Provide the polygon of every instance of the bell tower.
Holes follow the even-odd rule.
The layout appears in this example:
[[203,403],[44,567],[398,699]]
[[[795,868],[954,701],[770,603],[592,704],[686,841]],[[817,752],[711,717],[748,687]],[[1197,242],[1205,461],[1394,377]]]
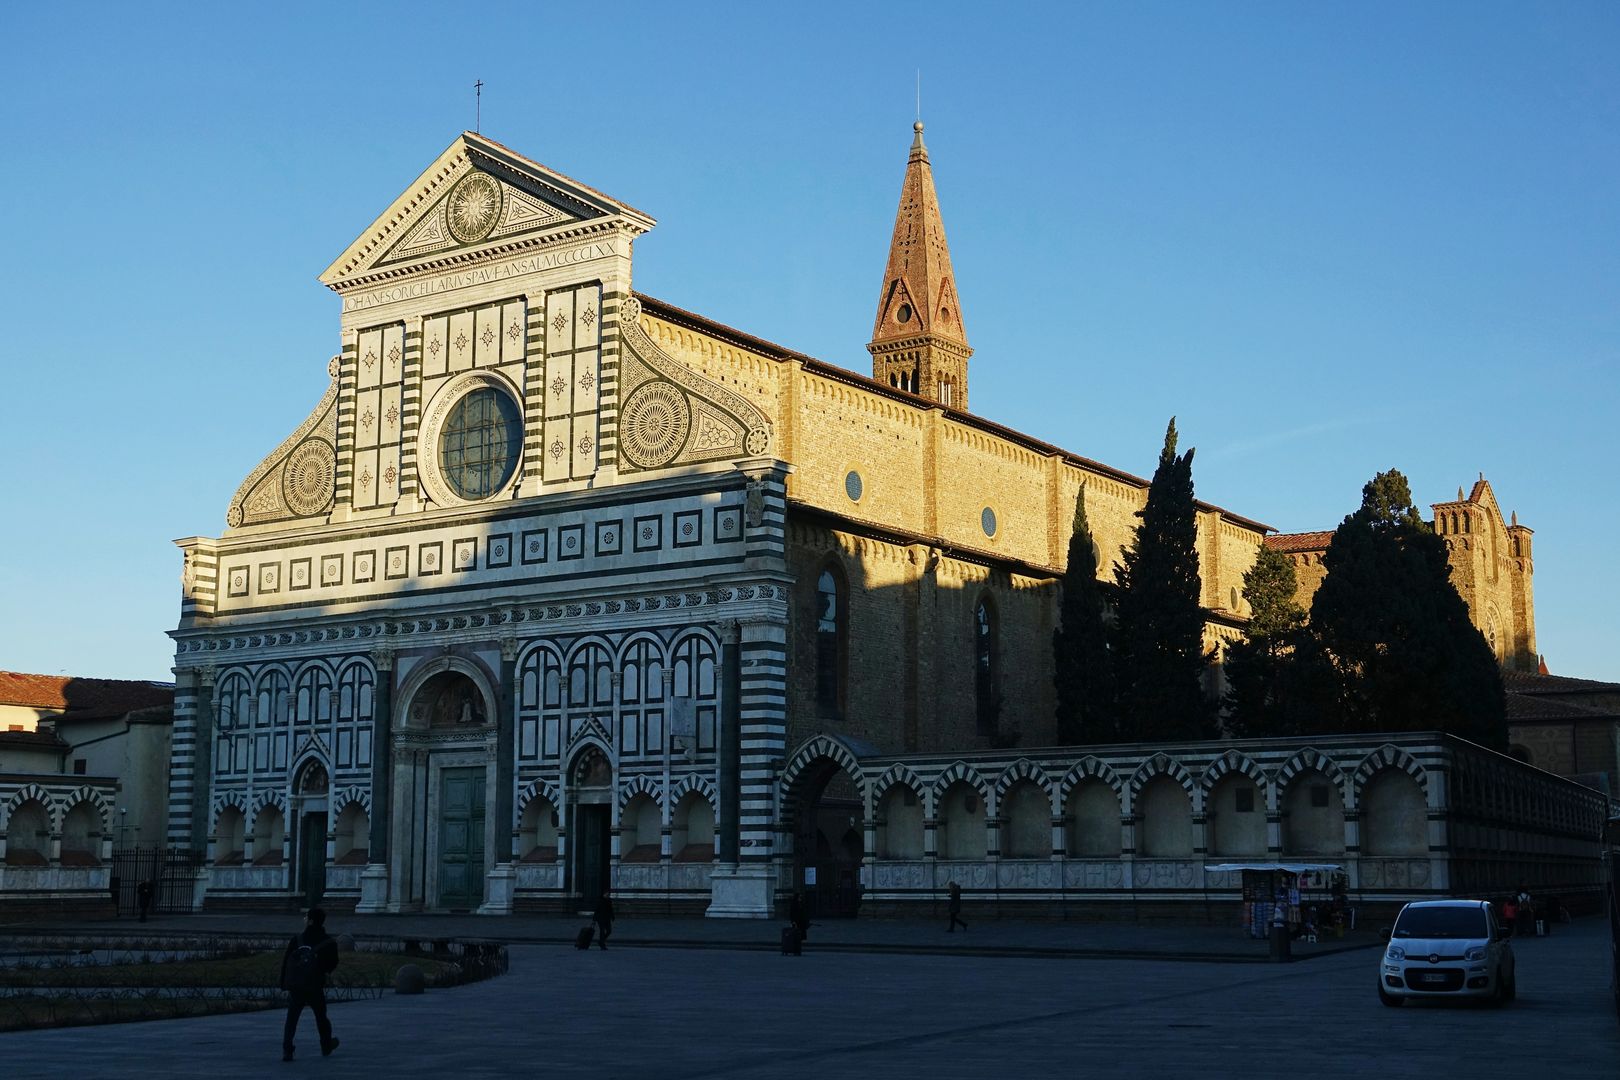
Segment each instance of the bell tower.
[[918,120],[910,150],[869,351],[873,358],[874,379],[959,410],[968,410],[967,366],[972,350],[967,342],[950,257],[928,155],[923,139],[923,124]]

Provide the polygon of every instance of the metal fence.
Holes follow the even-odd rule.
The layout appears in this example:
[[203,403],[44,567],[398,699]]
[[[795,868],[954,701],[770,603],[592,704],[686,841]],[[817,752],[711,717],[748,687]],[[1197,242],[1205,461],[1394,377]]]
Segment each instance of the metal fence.
[[114,849],[109,884],[119,916],[140,914],[141,884],[151,885],[148,913],[155,915],[191,914],[194,910],[196,876],[203,864],[202,853],[183,849],[143,848]]

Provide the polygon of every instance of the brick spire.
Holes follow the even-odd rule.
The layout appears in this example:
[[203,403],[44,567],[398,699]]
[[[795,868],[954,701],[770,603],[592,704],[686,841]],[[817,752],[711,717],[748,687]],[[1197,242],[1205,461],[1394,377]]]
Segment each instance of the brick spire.
[[968,407],[967,362],[972,353],[966,338],[951,262],[928,154],[923,139],[923,123],[916,122],[872,337],[868,347],[873,357],[873,378],[964,411]]

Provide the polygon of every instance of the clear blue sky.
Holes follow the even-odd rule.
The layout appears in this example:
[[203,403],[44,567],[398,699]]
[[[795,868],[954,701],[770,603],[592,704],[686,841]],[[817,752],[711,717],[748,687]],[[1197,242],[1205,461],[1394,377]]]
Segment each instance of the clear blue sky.
[[662,223],[636,247],[637,288],[834,363],[869,373],[868,339],[909,140],[916,74],[969,336],[974,411],[1117,467],[1148,474],[1171,413],[1196,456],[1198,496],[1289,532],[1336,526],[1376,470],[1402,468],[1425,509],[1483,474],[1535,535],[1538,641],[1554,673],[1620,680],[1620,475],[1614,447],[1620,363],[1620,4],[1199,3],[1050,5],[839,4],[121,5],[24,5],[8,12],[3,44],[3,252],[5,523],[0,535],[0,668],[109,677],[168,678],[181,562],[173,537],[218,534],[234,488],[319,399],[337,342],[338,302],[314,278],[473,118],[472,81],[484,79],[483,132],[654,215]]

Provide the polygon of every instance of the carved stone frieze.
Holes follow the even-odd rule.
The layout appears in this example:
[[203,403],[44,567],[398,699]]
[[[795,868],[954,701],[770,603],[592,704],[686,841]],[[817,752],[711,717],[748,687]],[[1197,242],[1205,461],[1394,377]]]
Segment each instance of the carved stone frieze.
[[[597,617],[614,610],[634,612],[676,608],[712,608],[762,600],[787,600],[787,586],[766,584],[735,588],[718,588],[696,593],[623,597],[607,603],[570,604],[539,608],[507,608],[451,618],[388,620],[330,627],[309,634],[312,643],[374,637],[398,639],[414,635],[462,631],[467,634],[480,626],[513,622],[566,622]],[[176,652],[182,654],[216,651],[247,651],[297,642],[296,635],[284,634],[186,637],[177,641]],[[381,651],[393,656],[385,647],[379,647]]]

